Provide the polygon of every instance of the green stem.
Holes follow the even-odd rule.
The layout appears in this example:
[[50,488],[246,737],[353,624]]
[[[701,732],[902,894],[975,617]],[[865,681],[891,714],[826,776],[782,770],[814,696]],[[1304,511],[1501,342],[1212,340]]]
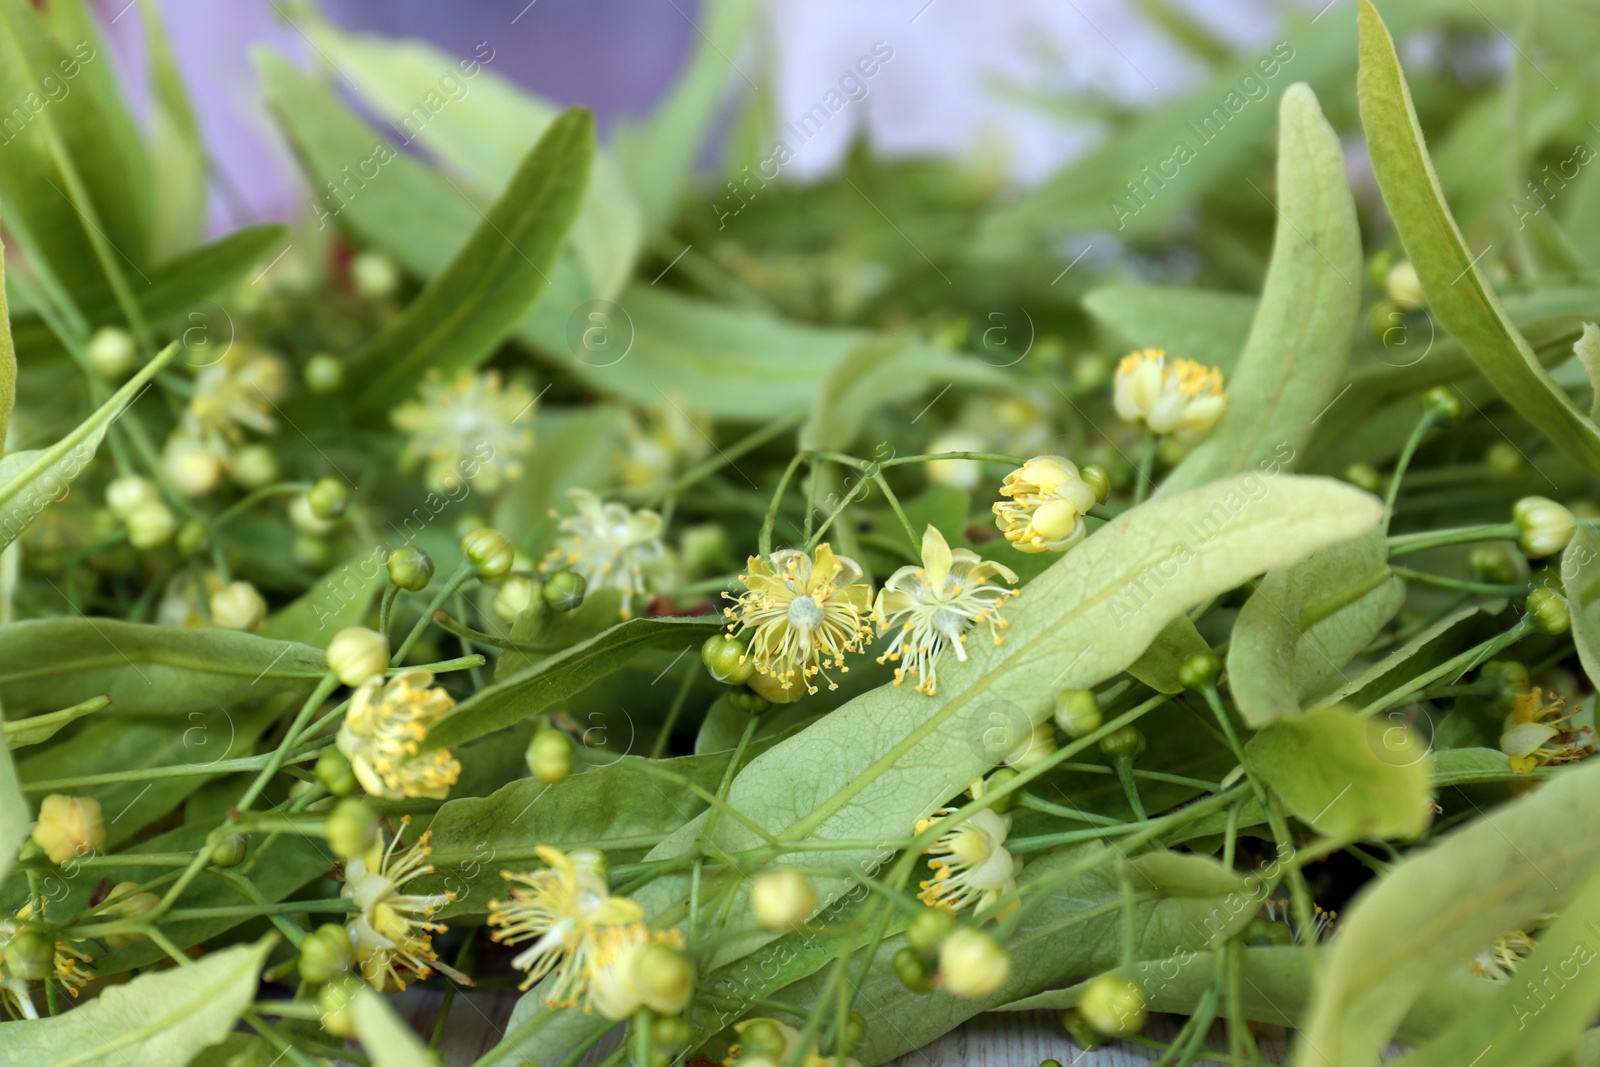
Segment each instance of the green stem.
[[1425,409],[1403,447],[1391,476],[1385,499],[1386,514],[1382,528],[1387,532],[1406,470],[1422,440],[1435,423],[1435,415],[1431,410]]
[[1154,433],[1146,429],[1141,449],[1136,478],[1134,501],[1135,506],[1144,502],[1153,486],[1152,474],[1159,445],[1159,437]]
[[1392,536],[1388,538],[1389,555],[1393,557],[1434,548],[1457,544],[1493,540],[1515,540],[1519,535],[1519,529],[1516,523],[1508,522]]

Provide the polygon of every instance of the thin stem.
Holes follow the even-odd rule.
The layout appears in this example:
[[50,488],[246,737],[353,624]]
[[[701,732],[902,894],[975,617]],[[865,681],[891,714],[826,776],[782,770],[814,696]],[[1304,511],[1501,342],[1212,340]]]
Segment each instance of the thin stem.
[[1159,445],[1159,437],[1153,432],[1146,429],[1139,457],[1135,488],[1134,505],[1136,506],[1144,502],[1147,498],[1149,491],[1153,486],[1152,474]]
[[1425,408],[1422,414],[1402,449],[1391,476],[1385,499],[1386,512],[1383,527],[1386,533],[1393,515],[1396,502],[1406,470],[1422,440],[1435,423],[1436,417],[1431,410]]

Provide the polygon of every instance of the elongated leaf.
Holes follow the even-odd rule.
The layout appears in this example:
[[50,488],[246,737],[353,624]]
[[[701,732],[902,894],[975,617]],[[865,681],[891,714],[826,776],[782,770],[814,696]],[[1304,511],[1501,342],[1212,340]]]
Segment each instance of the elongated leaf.
[[1388,573],[1384,532],[1375,531],[1363,537],[1322,551],[1289,569],[1268,574],[1249,598],[1235,623],[1227,661],[1230,687],[1245,723],[1255,729],[1299,712],[1301,702],[1344,680],[1343,669],[1352,657],[1365,648],[1400,607],[1405,595],[1404,582]]
[[1596,871],[1600,848],[1600,764],[1581,764],[1562,770],[1533,793],[1449,833],[1435,845],[1412,854],[1363,891],[1342,917],[1294,1064],[1298,1067],[1319,1067],[1328,1062],[1353,1067],[1375,1064],[1401,1019],[1420,992],[1448,972],[1463,966],[1496,938],[1529,922],[1535,915],[1560,909]]
[[75,479],[91,461],[110,424],[138,397],[150,379],[180,351],[180,345],[174,342],[149,362],[97,410],[60,441],[46,449],[15,452],[0,459],[0,549],[11,543],[25,531],[50,503],[64,497]]
[[98,997],[60,1016],[8,1024],[0,1029],[0,1063],[12,1067],[54,1067],[58,1065],[116,1064],[120,1067],[168,1067],[187,1063],[201,1050],[225,1039],[254,998],[262,966],[277,937],[272,936],[252,945],[238,945],[213,952],[191,965],[142,975],[124,985],[107,988]]
[[339,630],[362,623],[378,590],[387,582],[386,553],[380,549],[366,552],[329,569],[304,594],[266,619],[259,630],[261,636],[286,641],[304,642],[314,647],[325,646]]
[[1184,663],[1192,656],[1209,652],[1211,648],[1187,616],[1179,616],[1166,626],[1149,647],[1128,669],[1129,674],[1159,692],[1178,693],[1185,688],[1179,678],[1179,672]]
[[1554,444],[1592,472],[1600,472],[1600,430],[1556,385],[1510,320],[1477,262],[1483,252],[1470,251],[1446,204],[1426,148],[1394,45],[1380,15],[1368,0],[1361,0],[1359,11],[1361,61],[1358,78],[1358,98],[1374,172],[1393,220],[1421,281],[1433,317],[1457,339],[1504,399]]
[[1590,526],[1579,526],[1561,557],[1560,575],[1570,611],[1573,642],[1591,686],[1600,689],[1600,533]]
[[162,260],[191,247],[200,235],[206,208],[206,162],[199,124],[156,5],[141,5],[146,49],[149,60],[152,103],[151,123],[152,161],[157,175],[154,229],[154,252]]
[[0,626],[0,697],[12,714],[56,709],[65,701],[82,701],[98,695],[111,695],[117,714],[145,712],[180,716],[196,710],[207,711],[242,700],[262,699],[279,693],[307,691],[327,671],[324,652],[307,646],[231,631],[209,629],[187,630],[96,618],[78,617],[26,621]]
[[100,696],[60,711],[4,723],[3,734],[6,746],[13,750],[41,743],[51,738],[61,729],[77,719],[100,710],[110,705],[110,697]]
[[509,726],[581,691],[597,679],[621,667],[631,652],[650,645],[691,646],[721,628],[717,618],[640,618],[628,620],[484,688],[460,704],[428,733],[430,746],[452,747]]
[[371,989],[363,988],[357,995],[352,1006],[357,1036],[375,1067],[437,1067],[439,1060],[405,1023],[383,997]]
[[1258,303],[1252,296],[1226,292],[1158,286],[1114,285],[1091,290],[1083,299],[1084,308],[1102,324],[1132,346],[1162,348],[1175,358],[1186,358],[1221,369],[1225,377],[1231,377],[1250,334]]
[[0,458],[5,454],[8,429],[15,403],[17,366],[5,289],[5,246],[0,243]]
[[1160,491],[1175,492],[1230,474],[1291,463],[1313,434],[1315,420],[1340,389],[1353,334],[1360,296],[1362,244],[1338,138],[1324,118],[1315,96],[1303,83],[1285,89],[1279,110],[1279,141],[1276,192],[1278,216],[1272,258],[1248,341],[1227,384],[1230,405],[1215,431],[1169,474]]
[[368,411],[384,411],[413,393],[426,370],[450,371],[478,366],[515,329],[549,283],[549,274],[578,210],[588,178],[595,138],[592,114],[576,108],[557,119],[529,152],[501,195],[445,270],[432,280],[403,313],[356,359],[355,368],[372,377],[358,403]]
[[0,745],[0,884],[6,878],[22,844],[30,834],[32,819],[30,808],[22,794],[9,747]]
[[1477,614],[1482,609],[1475,605],[1457,609],[1416,635],[1363,672],[1347,680],[1318,699],[1317,706],[1324,706],[1344,701],[1361,692],[1415,656],[1424,648],[1457,625]]

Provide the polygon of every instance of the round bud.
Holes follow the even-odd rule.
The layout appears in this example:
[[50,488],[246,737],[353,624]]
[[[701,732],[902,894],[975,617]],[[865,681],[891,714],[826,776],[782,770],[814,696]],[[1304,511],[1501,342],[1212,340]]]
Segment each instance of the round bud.
[[706,639],[702,646],[701,653],[702,660],[711,676],[718,682],[732,686],[743,685],[755,672],[754,664],[742,642],[728,634],[714,634]]
[[340,682],[347,686],[356,687],[373,677],[382,675],[389,665],[390,656],[388,638],[383,634],[363,626],[351,626],[340,631],[330,640],[326,655],[327,663]]
[[787,1051],[788,1041],[783,1031],[776,1022],[766,1019],[753,1019],[739,1025],[738,1029],[741,1059],[756,1059],[776,1061]]
[[843,1047],[831,1047],[827,1050],[830,1055],[848,1056],[860,1047],[865,1040],[868,1026],[866,1018],[860,1012],[851,1012],[846,1019],[838,1041],[830,1044]]
[[229,476],[238,484],[247,489],[259,489],[272,483],[279,476],[279,465],[273,452],[265,445],[253,444],[242,448],[233,453],[226,464]]
[[[158,906],[161,898],[153,892],[138,892],[138,883],[122,882],[112,887],[106,897],[111,903],[104,909],[109,915],[131,918],[138,918],[148,914]],[[124,948],[146,939],[146,935],[142,932],[130,931],[123,933],[106,935],[105,940],[111,948]]]
[[542,597],[546,605],[554,612],[561,613],[573,610],[582,604],[586,593],[587,581],[581,574],[568,570],[561,570],[550,574],[543,584]]
[[326,394],[336,391],[343,384],[344,374],[343,365],[333,356],[326,354],[317,354],[307,362],[303,374],[308,389],[315,394]]
[[1380,473],[1371,464],[1363,462],[1351,463],[1346,469],[1343,476],[1345,480],[1367,492],[1376,494],[1381,490],[1382,480]]
[[307,494],[307,500],[311,513],[316,517],[325,521],[333,521],[343,516],[349,504],[349,494],[347,486],[341,480],[331,477],[326,477],[319,480]]
[[1375,302],[1368,313],[1368,327],[1375,343],[1384,347],[1399,347],[1407,343],[1404,312],[1392,301],[1385,298]]
[[1460,420],[1464,412],[1464,406],[1459,393],[1448,386],[1435,386],[1424,393],[1421,401],[1424,411],[1433,417],[1434,421],[1442,423],[1454,423]]
[[1080,738],[1102,726],[1103,716],[1094,693],[1086,688],[1061,691],[1056,697],[1055,718],[1056,724],[1069,738]]
[[986,998],[998,992],[1011,977],[1011,960],[1004,948],[988,933],[969,927],[962,927],[952,931],[939,948],[939,971],[943,988],[952,995],[967,998]]
[[461,542],[461,550],[480,580],[489,584],[498,584],[511,571],[515,554],[513,546],[505,535],[489,527],[478,527],[465,535]]
[[1426,298],[1416,270],[1411,261],[1403,260],[1394,264],[1388,271],[1383,282],[1387,297],[1403,310],[1409,312],[1421,311],[1426,305]]
[[1146,997],[1140,986],[1132,980],[1114,973],[1105,973],[1090,981],[1079,1000],[1078,1010],[1084,1019],[1098,1032],[1110,1036],[1125,1036],[1142,1030],[1146,1017]]
[[1508,442],[1500,441],[1492,445],[1485,453],[1485,461],[1493,477],[1502,484],[1513,485],[1526,480],[1527,468],[1525,458],[1517,448]]
[[954,917],[948,912],[934,908],[925,908],[916,913],[909,922],[905,932],[908,945],[919,954],[930,955],[936,951],[955,926]]
[[1111,380],[1112,372],[1111,362],[1101,354],[1083,354],[1075,361],[1072,374],[1074,382],[1080,389],[1091,390],[1099,388]]
[[816,893],[806,876],[794,869],[786,868],[760,875],[755,879],[751,892],[751,906],[757,921],[764,928],[776,931],[796,929],[802,925],[818,904]]
[[1099,743],[1101,752],[1115,760],[1127,759],[1132,760],[1136,759],[1145,751],[1146,743],[1144,735],[1134,725],[1126,725],[1103,737]]
[[301,533],[297,535],[291,546],[291,555],[296,564],[310,571],[321,571],[329,561],[329,551],[327,543],[319,536]]
[[41,981],[54,970],[55,946],[52,940],[39,932],[25,929],[17,933],[6,943],[3,957],[7,970],[13,975],[26,981]]
[[141,550],[150,550],[166,544],[172,539],[178,525],[176,517],[167,505],[158,500],[139,505],[126,519],[130,545]]
[[44,851],[52,863],[59,865],[75,858],[97,852],[105,846],[105,828],[100,804],[96,798],[51,794],[41,800],[38,819],[30,835],[32,843]]
[[1509,551],[1497,544],[1476,545],[1471,551],[1468,558],[1469,573],[1475,581],[1499,584],[1516,584],[1523,581],[1524,577],[1517,561]]
[[687,1047],[693,1039],[693,1027],[687,1020],[676,1016],[656,1017],[651,1023],[651,1043],[654,1048],[677,1051]]
[[562,731],[549,726],[536,731],[525,754],[526,762],[532,775],[543,783],[552,785],[563,781],[571,772],[573,764],[573,748],[571,739]]
[[541,583],[522,574],[511,574],[502,583],[491,602],[491,611],[507,626],[514,624],[519,617],[536,603],[541,603]]
[[211,865],[218,868],[229,868],[237,866],[245,860],[249,851],[248,837],[241,833],[233,833],[225,836],[217,842],[211,853]]
[[[1018,777],[1021,772],[1010,767],[999,767],[986,780],[980,779],[972,798],[976,799],[991,792]],[[1014,808],[1020,795],[1020,790],[1011,790],[992,803],[989,809],[997,814],[1005,814]]]
[[727,530],[719,523],[705,523],[686,527],[679,536],[679,552],[686,570],[691,574],[712,573],[726,569],[732,561],[731,546]]
[[132,373],[136,364],[137,350],[134,338],[126,331],[113,327],[101,327],[91,338],[86,350],[87,359],[96,372],[110,381],[120,381]]
[[264,619],[267,611],[267,604],[253,584],[242,580],[235,580],[208,598],[213,624],[222,629],[242,631],[254,631]]
[[326,822],[325,831],[330,849],[337,858],[347,860],[367,852],[378,840],[379,821],[377,816],[367,804],[358,798],[346,797],[338,802],[330,813]]
[[933,989],[933,981],[922,955],[910,947],[901,947],[892,958],[892,966],[898,979],[909,990],[916,993],[927,993]]
[[410,591],[420,591],[428,585],[434,573],[434,564],[426,552],[416,546],[406,545],[392,550],[387,557],[387,569],[391,582],[398,587]]
[[687,1007],[693,993],[695,967],[683,951],[667,944],[658,942],[643,950],[634,965],[634,976],[638,986],[640,998],[648,1008],[663,1015],[678,1015]]
[[173,487],[186,497],[200,497],[210,492],[216,485],[221,475],[222,465],[220,458],[203,446],[193,441],[182,439],[168,441],[163,453],[162,466]]
[[1526,608],[1540,630],[1546,634],[1557,635],[1565,633],[1570,629],[1571,621],[1569,606],[1564,597],[1549,588],[1537,588],[1526,599]]
[[355,959],[354,946],[344,925],[329,923],[318,927],[301,943],[298,967],[301,978],[309,984],[319,985],[328,982],[351,967]]
[[320,754],[315,764],[314,770],[317,778],[330,794],[337,797],[347,796],[354,791],[358,783],[349,759],[335,747],[329,747]]
[[1294,944],[1294,933],[1288,923],[1270,919],[1265,916],[1256,916],[1246,927],[1241,936],[1246,945],[1255,946],[1288,946]]
[[178,531],[175,543],[180,554],[185,558],[192,558],[207,546],[209,535],[206,527],[197,521],[191,520],[184,523]]
[[135,475],[127,475],[113,480],[108,484],[105,494],[106,506],[117,518],[126,521],[133,512],[142,505],[149,503],[161,503],[161,497],[156,485],[148,479]]
[[765,697],[746,686],[730,689],[725,696],[728,704],[736,710],[753,715],[758,715],[764,713],[772,707],[772,703]]
[[366,251],[355,256],[350,265],[351,278],[357,293],[368,300],[384,300],[394,295],[398,290],[400,283],[400,274],[395,264],[386,256],[378,252]]
[[350,975],[341,975],[330,980],[319,990],[317,1000],[321,1025],[328,1034],[338,1037],[354,1037],[356,1032],[353,1005],[354,999],[364,987],[361,981]]
[[1093,489],[1097,503],[1103,504],[1108,500],[1111,489],[1110,477],[1102,467],[1095,465],[1086,465],[1080,468],[1080,477]]
[[1104,1040],[1083,1018],[1077,1010],[1071,1008],[1063,1014],[1062,1025],[1073,1042],[1081,1049],[1091,1051],[1099,1048]]
[[1502,710],[1510,704],[1512,698],[1531,692],[1532,684],[1529,672],[1526,666],[1516,661],[1497,661],[1486,663],[1479,673],[1478,681],[1493,683],[1499,691],[1493,701],[1494,705]]
[[1211,652],[1192,655],[1179,668],[1179,680],[1186,690],[1200,691],[1213,687],[1222,673],[1223,665],[1221,659]]
[[1035,725],[1027,736],[1022,739],[1003,759],[1004,764],[1019,771],[1025,771],[1043,762],[1058,750],[1053,723],[1048,720]]
[[289,505],[288,514],[292,524],[303,534],[319,537],[325,536],[334,530],[338,524],[319,517],[314,512],[307,494],[296,495]]
[[1387,274],[1397,261],[1398,257],[1392,249],[1382,249],[1372,254],[1368,259],[1365,266],[1365,274],[1367,285],[1376,290],[1384,290]]
[[1557,502],[1538,496],[1529,496],[1517,501],[1512,510],[1513,519],[1519,530],[1519,543],[1524,553],[1530,558],[1541,558],[1561,552],[1571,540],[1576,528],[1576,520],[1569,510]]

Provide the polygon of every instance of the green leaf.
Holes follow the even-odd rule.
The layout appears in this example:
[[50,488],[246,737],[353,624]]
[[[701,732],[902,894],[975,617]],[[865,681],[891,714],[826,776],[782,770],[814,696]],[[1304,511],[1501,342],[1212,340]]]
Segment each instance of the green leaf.
[[156,173],[155,189],[154,250],[157,258],[164,259],[194,246],[200,235],[206,211],[206,159],[198,122],[157,6],[141,5],[151,88],[151,157]]
[[214,629],[188,630],[99,618],[76,617],[24,621],[0,626],[0,698],[13,713],[58,709],[64,701],[80,702],[99,695],[110,695],[118,714],[149,713],[179,716],[245,700],[256,700],[286,692],[306,692],[327,670],[324,653],[319,649],[244,633]]
[[521,478],[504,489],[494,509],[494,526],[504,530],[517,531],[519,543],[530,547],[535,543],[526,536],[548,521],[551,511],[567,501],[566,490],[608,484],[613,478],[615,451],[622,434],[621,411],[612,406],[585,406],[538,410],[533,420],[537,461],[528,465]]
[[364,987],[357,994],[352,1005],[357,1037],[370,1057],[374,1067],[438,1067],[439,1060],[376,991]]
[[177,354],[181,346],[175,341],[142,368],[97,410],[60,441],[46,449],[11,453],[0,460],[0,549],[11,543],[27,529],[50,503],[64,496],[77,476],[88,466],[108,428],[139,396],[150,379]]
[[77,719],[103,709],[112,703],[108,696],[99,696],[63,710],[18,720],[6,721],[3,726],[4,740],[8,748],[12,750],[41,743],[49,739],[65,726]]
[[1096,288],[1083,297],[1083,306],[1098,322],[1135,348],[1160,348],[1177,358],[1186,358],[1220,369],[1226,377],[1231,377],[1250,334],[1258,301],[1249,295],[1197,289],[1120,284]]
[[1410,854],[1383,878],[1369,884],[1343,914],[1339,936],[1332,941],[1306,1028],[1293,1063],[1298,1067],[1318,1067],[1329,1062],[1351,1067],[1377,1064],[1399,1022],[1421,992],[1445,974],[1462,967],[1497,938],[1544,913],[1560,910],[1597,870],[1600,845],[1600,764],[1579,764],[1557,773],[1537,790],[1442,837],[1437,844]]
[[1278,217],[1270,265],[1250,334],[1226,387],[1230,406],[1212,434],[1173,470],[1159,490],[1166,494],[1247,470],[1273,471],[1292,462],[1312,437],[1315,421],[1340,389],[1356,322],[1362,274],[1360,233],[1337,134],[1324,118],[1315,96],[1303,83],[1286,88],[1281,101],[1276,197]]
[[[1249,479],[1231,479],[1131,509],[1102,527],[1027,586],[1007,610],[1006,642],[971,641],[967,662],[941,662],[936,697],[903,687],[884,686],[857,697],[751,762],[732,784],[728,803],[783,840],[874,839],[897,836],[1002,759],[1025,730],[1050,715],[1057,690],[1095,685],[1131,665],[1175,616],[1267,568],[1290,565],[1315,550],[1375,528],[1383,509],[1372,497],[1330,480],[1282,475],[1247,495]],[[716,846],[735,851],[761,844],[761,839],[737,820],[723,819],[715,827]],[[669,875],[640,894],[659,913],[687,897],[685,884]],[[697,822],[653,850],[652,858],[670,857],[695,846],[701,829]],[[858,864],[858,850],[806,851],[807,866]],[[720,964],[755,945],[743,939],[716,956]],[[817,883],[825,901],[845,888],[837,880]],[[1201,527],[1196,519],[1210,513],[1214,524]]]
[[1348,700],[1366,689],[1414,657],[1439,637],[1482,610],[1479,605],[1470,605],[1450,613],[1410,639],[1402,646],[1389,653],[1365,671],[1318,698],[1318,706],[1324,706]]
[[1191,656],[1210,652],[1210,647],[1188,616],[1180,615],[1167,625],[1139,658],[1127,668],[1129,674],[1159,692],[1173,694],[1182,692],[1184,687],[1179,678],[1179,670]]
[[380,549],[365,552],[330,569],[315,581],[305,593],[267,618],[258,630],[260,636],[286,641],[302,642],[313,647],[324,647],[339,630],[362,623],[377,592],[388,583],[387,553]]
[[31,833],[32,817],[30,808],[22,794],[9,746],[0,746],[0,883],[9,873],[21,846]]
[[1579,360],[1589,380],[1592,392],[1591,404],[1589,415],[1591,422],[1600,418],[1600,327],[1592,323],[1585,323],[1580,338],[1573,346],[1573,351]]
[[1426,829],[1431,819],[1429,802],[1432,761],[1424,743],[1403,727],[1356,715],[1346,708],[1335,705],[1271,724],[1246,743],[1246,751],[1261,778],[1278,794],[1289,811],[1323,835],[1336,838],[1415,838]]
[[168,1067],[189,1062],[200,1050],[224,1040],[254,999],[262,966],[276,939],[275,934],[255,943],[220,949],[191,964],[141,975],[125,984],[106,988],[100,995],[62,1015],[0,1026],[0,1064],[20,1067],[81,1067],[102,1064],[120,1067]]
[[579,692],[598,679],[624,666],[631,652],[650,645],[693,646],[721,628],[718,618],[708,617],[687,618],[635,618],[613,626],[599,634],[552,655],[482,689],[460,704],[429,731],[428,742],[431,747],[453,747],[509,726]]
[[1363,537],[1325,549],[1289,569],[1268,574],[1242,608],[1234,625],[1227,660],[1229,685],[1244,722],[1255,730],[1300,711],[1301,701],[1321,694],[1330,684],[1344,681],[1343,667],[1370,642],[1399,609],[1405,597],[1405,583],[1388,572],[1385,533],[1378,529]]
[[8,429],[15,404],[17,366],[5,289],[5,246],[0,242],[0,458],[5,454]]
[[588,181],[594,141],[594,119],[589,112],[575,108],[557,119],[529,152],[504,191],[451,262],[355,360],[351,373],[369,381],[358,402],[364,410],[382,412],[413,394],[425,370],[445,372],[475,367],[508,337],[548,285],[555,259],[572,225]]
[[1368,0],[1361,0],[1359,14],[1361,59],[1358,78],[1360,110],[1374,172],[1392,218],[1421,281],[1433,317],[1458,340],[1503,398],[1555,445],[1592,472],[1600,472],[1600,430],[1556,385],[1510,320],[1477,263],[1482,253],[1470,250],[1450,214],[1425,147],[1410,94],[1393,43],[1380,15]]
[[1569,607],[1573,642],[1591,686],[1600,689],[1600,532],[1591,526],[1579,525],[1561,557],[1560,576]]

